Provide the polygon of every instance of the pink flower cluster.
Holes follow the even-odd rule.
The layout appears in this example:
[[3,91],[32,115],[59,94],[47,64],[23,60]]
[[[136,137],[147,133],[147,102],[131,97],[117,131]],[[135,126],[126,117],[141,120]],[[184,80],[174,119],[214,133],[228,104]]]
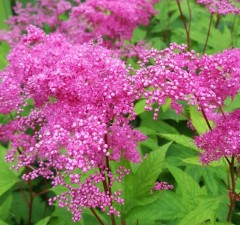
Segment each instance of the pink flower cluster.
[[[151,17],[155,12],[153,5],[157,0],[129,0],[126,8],[126,1],[120,0],[116,1],[112,0],[87,0],[86,2],[76,1],[73,5],[66,0],[38,0],[34,6],[28,4],[26,8],[23,8],[21,4],[17,3],[15,10],[16,15],[11,17],[7,23],[10,25],[10,32],[1,32],[0,39],[7,41],[12,45],[20,40],[22,33],[26,32],[26,27],[29,25],[34,25],[40,28],[44,28],[45,24],[49,27],[51,31],[57,31],[65,34],[72,43],[83,43],[98,38],[99,36],[104,38],[104,43],[111,46],[115,44],[123,39],[131,39],[134,29],[140,25],[147,25]],[[66,21],[61,20],[60,16],[65,15],[67,17],[66,13],[69,13],[69,17]]]
[[200,136],[195,138],[195,143],[199,148],[205,150],[201,154],[201,161],[205,164],[215,160],[219,160],[222,157],[238,157],[240,153],[240,144],[239,140],[240,136],[240,109],[221,117],[216,120],[216,126],[210,131]]
[[155,12],[153,5],[157,0],[129,0],[126,8],[126,1],[122,0],[114,1],[116,0],[87,0],[86,3],[80,4],[77,6],[72,8],[69,19],[62,24],[62,31],[68,35],[72,41],[77,43],[81,42],[82,43],[87,40],[91,40],[99,36],[105,37],[106,41],[111,43],[117,40],[125,39],[129,40],[132,36],[133,30],[141,24],[143,25],[147,25],[151,17]]
[[196,0],[196,2],[203,5],[208,9],[210,13],[217,14],[225,14],[223,15],[230,14],[238,14],[240,13],[240,9],[239,4],[237,6],[236,2],[238,1],[226,0]]
[[[213,55],[204,55],[201,57],[193,51],[187,53],[185,46],[179,46],[173,43],[172,43],[169,48],[159,51],[153,49],[142,54],[140,63],[139,64],[141,68],[135,72],[134,81],[137,89],[142,90],[142,94],[146,99],[146,110],[152,110],[154,102],[160,106],[165,103],[167,98],[171,98],[171,107],[179,113],[183,107],[181,103],[183,101],[191,105],[197,105],[199,110],[203,109],[207,112],[211,112],[224,104],[224,100],[229,96],[234,97],[240,88],[240,79],[239,60],[240,50],[238,49],[229,50]],[[154,117],[156,118],[158,113],[158,108],[156,108]]]
[[[101,191],[98,184],[109,179],[105,178],[113,176],[108,184],[109,188],[113,182],[123,178],[123,172],[119,171],[118,178],[112,175],[109,166],[109,160],[119,160],[123,157],[133,162],[139,162],[141,158],[137,150],[137,142],[145,140],[145,136],[130,126],[128,121],[134,118],[133,103],[138,95],[131,83],[125,64],[115,56],[114,52],[94,43],[86,43],[82,45],[70,44],[62,35],[55,33],[47,36],[41,29],[30,26],[27,30],[29,34],[23,36],[21,41],[14,47],[8,57],[9,65],[0,75],[0,86],[1,92],[0,101],[4,103],[1,107],[1,113],[8,113],[17,108],[18,114],[10,123],[0,127],[0,139],[11,140],[11,147],[6,157],[6,161],[16,161],[18,168],[24,166],[33,169],[29,173],[24,175],[24,180],[33,179],[40,176],[53,180],[53,185],[64,185],[70,190],[58,198],[61,206],[69,207],[73,211],[74,221],[79,220],[82,209],[86,207],[98,207],[111,213],[119,214],[111,205],[114,201],[122,204],[123,200],[119,198],[120,192],[112,194],[110,190]],[[24,111],[29,99],[33,99],[35,108],[26,116],[20,116]],[[83,175],[88,173],[93,171],[93,175],[80,180]],[[37,168],[31,167],[37,163]],[[66,182],[68,176],[72,179]],[[85,191],[89,191],[87,197]]]
[[42,28],[46,25],[53,31],[57,29],[61,25],[61,21],[59,17],[72,7],[70,3],[66,0],[38,0],[35,5],[28,3],[25,8],[21,3],[17,2],[15,8],[14,6],[14,11],[16,15],[11,16],[7,22],[5,23],[10,25],[10,31],[0,31],[0,39],[9,42],[9,44],[13,45],[20,40],[22,34],[26,32],[26,27],[32,24],[36,26]]
[[151,191],[152,193],[155,189],[155,191],[164,190],[169,190],[174,188],[174,186],[169,184],[166,182],[156,182],[154,187]]

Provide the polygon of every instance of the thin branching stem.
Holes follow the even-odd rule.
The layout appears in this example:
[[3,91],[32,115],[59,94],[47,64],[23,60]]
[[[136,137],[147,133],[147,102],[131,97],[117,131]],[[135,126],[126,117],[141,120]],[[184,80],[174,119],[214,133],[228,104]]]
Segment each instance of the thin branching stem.
[[26,202],[26,203],[28,207],[30,206],[29,199],[28,201],[27,197],[24,192],[24,191],[22,186],[19,182],[18,185],[19,190],[23,197],[25,202]]
[[231,217],[235,206],[237,194],[236,196],[236,181],[234,173],[234,162],[235,158],[233,155],[229,164],[230,172],[231,184],[231,188],[229,188],[229,198],[230,202],[229,209],[227,217],[227,222],[230,222],[231,221]]
[[208,30],[206,39],[203,51],[203,55],[205,53],[208,42],[209,36],[210,36],[210,32],[212,24],[213,19],[213,15],[212,13],[210,18]]
[[201,111],[204,118],[206,122],[209,129],[210,130],[212,130],[212,128],[208,119],[207,118],[207,117],[203,108],[202,107]]
[[183,14],[180,2],[180,0],[176,0],[178,7],[180,13],[181,19],[183,23],[186,34],[187,44],[187,49],[189,52],[190,48],[190,35],[187,24],[186,20]]
[[92,208],[90,208],[91,211],[101,225],[105,225],[103,221],[101,219],[97,214],[95,210]]
[[188,32],[190,35],[191,26],[192,16],[190,4],[189,0],[187,0],[187,4],[189,16],[188,28]]

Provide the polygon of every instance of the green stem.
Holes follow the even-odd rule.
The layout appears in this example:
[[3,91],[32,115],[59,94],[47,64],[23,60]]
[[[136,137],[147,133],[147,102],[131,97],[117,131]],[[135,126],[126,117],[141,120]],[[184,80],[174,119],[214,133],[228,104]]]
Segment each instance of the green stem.
[[189,0],[187,0],[187,4],[189,16],[188,30],[189,35],[190,34],[191,26],[192,16],[191,9],[190,5]]
[[210,33],[212,22],[213,18],[213,14],[211,14],[209,25],[206,39],[203,51],[203,55],[205,53],[208,41]]

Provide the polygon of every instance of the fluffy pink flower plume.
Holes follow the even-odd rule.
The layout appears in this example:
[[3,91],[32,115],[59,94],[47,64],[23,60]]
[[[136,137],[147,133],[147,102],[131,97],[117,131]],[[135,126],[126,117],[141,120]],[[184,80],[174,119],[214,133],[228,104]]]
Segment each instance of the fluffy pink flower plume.
[[[111,214],[120,214],[112,207],[112,202],[124,203],[120,196],[120,192],[112,193],[102,190],[100,186],[107,175],[110,179],[109,187],[116,181],[119,182],[128,171],[122,168],[113,175],[109,169],[109,160],[119,160],[123,157],[133,162],[139,162],[141,158],[137,150],[137,145],[139,141],[145,140],[145,136],[130,126],[128,121],[134,118],[133,103],[138,95],[132,86],[125,64],[121,60],[114,56],[113,52],[97,44],[87,43],[80,45],[71,44],[60,34],[47,35],[40,29],[30,26],[27,30],[29,34],[23,36],[21,41],[14,47],[8,57],[9,65],[0,75],[0,86],[1,92],[0,101],[4,103],[1,107],[1,113],[8,113],[17,108],[18,116],[13,120],[0,128],[1,140],[11,140],[11,147],[6,157],[6,161],[15,161],[18,168],[24,166],[34,169],[29,173],[24,175],[24,179],[33,179],[40,176],[53,180],[53,186],[62,185],[69,190],[54,199],[63,207],[68,207],[72,212],[74,221],[80,220],[82,209],[88,207],[98,207]],[[33,99],[35,107],[28,116],[20,116],[29,98]],[[91,176],[86,175],[92,170]],[[37,168],[31,166],[37,163]]]
[[[197,105],[199,110],[203,109],[207,112],[211,112],[224,104],[224,100],[229,96],[234,97],[240,88],[240,71],[239,60],[240,51],[239,49],[227,50],[222,53],[216,54],[211,56],[205,55],[201,57],[193,51],[187,53],[185,46],[179,46],[173,43],[172,43],[169,48],[159,51],[155,49],[148,51],[141,55],[140,68],[133,77],[136,87],[146,99],[146,110],[152,110],[154,102],[160,106],[165,103],[167,98],[171,98],[171,107],[179,113],[182,109],[181,101],[184,101],[191,105]],[[158,113],[158,108],[156,108],[154,117],[156,118]]]
[[217,14],[225,14],[223,15],[230,14],[239,14],[240,12],[239,2],[238,4],[236,3],[240,1],[224,0],[196,0],[196,2],[203,5],[208,9],[210,13]]
[[[104,44],[111,47],[118,42],[124,39],[131,39],[134,29],[141,25],[147,25],[151,17],[155,12],[153,5],[158,0],[131,0],[127,2],[122,0],[88,0],[83,3],[77,0],[73,6],[66,0],[38,0],[34,6],[28,4],[26,8],[23,8],[21,4],[17,3],[15,10],[16,15],[11,17],[7,23],[10,25],[10,32],[3,32],[0,35],[0,39],[5,40],[11,44],[11,45],[19,41],[22,33],[26,32],[26,27],[29,25],[34,25],[40,28],[44,28],[44,25],[48,25],[52,31],[57,31],[65,34],[72,43],[83,43],[95,39],[100,36],[104,38]],[[60,20],[60,15],[70,11],[68,20],[64,21]]]
[[6,24],[9,24],[10,28],[9,31],[0,31],[0,39],[6,41],[11,45],[13,45],[21,40],[21,35],[26,32],[27,26],[32,25],[42,28],[47,24],[50,28],[50,29],[54,31],[60,26],[61,22],[59,18],[60,15],[71,9],[71,3],[65,0],[38,0],[34,6],[29,2],[24,9],[22,4],[17,1],[15,6],[14,11],[16,15],[10,17]]
[[204,151],[201,154],[201,159],[202,163],[207,164],[214,160],[218,160],[222,157],[238,157],[240,152],[240,140],[239,142],[240,134],[240,109],[219,118],[216,122],[216,126],[210,131],[200,136],[195,138],[195,142],[198,147]]
[[87,0],[86,3],[80,4],[76,7],[73,7],[68,21],[63,22],[62,29],[69,36],[71,40],[78,43],[95,38],[99,36],[105,37],[107,39],[106,42],[111,42],[117,40],[125,39],[129,40],[132,36],[133,30],[140,25],[147,25],[152,15],[156,13],[152,5],[158,1],[156,0],[132,0],[128,1],[126,6],[126,1],[122,0]]

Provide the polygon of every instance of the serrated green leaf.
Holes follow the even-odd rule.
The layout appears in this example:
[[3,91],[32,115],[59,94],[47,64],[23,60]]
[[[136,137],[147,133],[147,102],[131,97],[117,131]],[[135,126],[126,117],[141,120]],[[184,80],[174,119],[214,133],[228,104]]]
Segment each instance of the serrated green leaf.
[[175,167],[168,165],[168,168],[174,177],[178,185],[179,190],[180,188],[180,193],[186,197],[194,197],[207,194],[206,193],[206,191],[200,187],[196,180],[195,181],[192,177],[182,170],[176,167]]
[[179,224],[180,225],[184,225],[188,224],[195,225],[200,225],[205,221],[209,220],[214,224],[216,220],[216,217],[218,209],[219,208],[221,203],[226,196],[219,196],[215,197],[208,196],[204,197],[198,197],[199,202],[194,209],[187,214],[184,218],[182,218]]
[[152,138],[148,138],[147,140],[141,143],[140,142],[140,146],[145,146],[151,149],[151,150],[155,150],[159,148],[159,146],[157,142],[157,140],[153,140]]
[[198,148],[195,146],[194,141],[193,139],[184,135],[174,134],[168,134],[158,133],[156,134],[162,137],[171,141],[177,142],[176,143],[188,148],[192,149],[196,151],[198,151]]
[[132,218],[138,218],[140,221],[145,218],[150,218],[153,220],[175,220],[173,219],[184,217],[187,212],[185,208],[182,203],[182,198],[174,193],[170,191],[161,191],[161,192],[158,199],[152,203],[141,206],[139,206],[132,208],[130,212],[127,215],[127,219]]
[[167,151],[171,143],[162,146],[158,149],[152,152],[147,156],[134,174],[132,173],[124,178],[124,185],[123,197],[125,201],[123,212],[124,217],[130,209],[137,206],[142,205],[149,204],[156,200],[156,195],[151,194],[150,190],[154,187],[156,180],[163,168],[163,162]]

